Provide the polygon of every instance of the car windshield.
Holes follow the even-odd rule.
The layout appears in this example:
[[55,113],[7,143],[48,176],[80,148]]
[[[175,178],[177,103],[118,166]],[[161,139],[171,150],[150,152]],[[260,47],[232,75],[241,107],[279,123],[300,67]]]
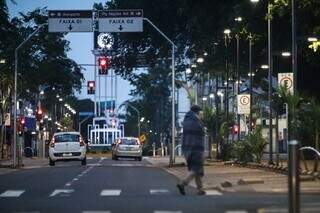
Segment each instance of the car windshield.
[[139,144],[137,139],[121,139],[121,144],[124,145],[139,145]]
[[79,135],[75,134],[59,134],[61,135],[56,135],[55,137],[55,141],[56,143],[63,142],[79,142]]

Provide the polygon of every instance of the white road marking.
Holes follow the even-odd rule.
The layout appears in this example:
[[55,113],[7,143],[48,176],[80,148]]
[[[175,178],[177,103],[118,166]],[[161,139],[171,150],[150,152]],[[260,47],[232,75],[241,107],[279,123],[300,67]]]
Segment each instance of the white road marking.
[[51,197],[55,196],[59,194],[63,194],[68,196],[70,193],[74,192],[74,190],[72,189],[57,189],[53,191],[50,195],[50,197]]
[[100,196],[119,196],[121,194],[121,190],[116,190],[112,189],[114,190],[107,189],[106,190],[102,190],[100,194]]
[[93,163],[91,164],[87,164],[87,166],[101,166],[103,164],[97,163]]
[[1,194],[0,193],[0,197],[18,197],[26,191],[24,190],[8,190],[6,191]]
[[94,158],[92,157],[87,157],[87,160],[92,160]]
[[182,213],[182,211],[173,211],[159,210],[155,210],[154,213]]
[[71,183],[66,183],[65,186],[71,186]]
[[110,166],[117,167],[134,167],[141,166],[143,165],[137,164],[113,164]]
[[81,213],[111,213],[111,211],[84,211]]
[[222,194],[222,193],[216,190],[205,190],[207,196],[208,195],[217,195],[221,196]]
[[169,193],[169,190],[165,189],[151,189],[150,192],[150,194],[154,195],[165,194]]
[[100,161],[107,159],[107,157],[101,157],[101,160]]
[[78,181],[79,179],[78,178],[74,178],[73,181]]

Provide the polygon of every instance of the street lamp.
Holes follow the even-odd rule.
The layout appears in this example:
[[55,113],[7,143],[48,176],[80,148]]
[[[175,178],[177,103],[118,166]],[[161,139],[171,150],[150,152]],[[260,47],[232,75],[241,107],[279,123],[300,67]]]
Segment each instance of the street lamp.
[[203,63],[204,62],[204,58],[200,57],[197,59],[197,63]]
[[283,52],[280,54],[284,57],[290,57],[291,55],[291,53],[289,52]]
[[316,37],[308,37],[308,39],[306,39],[310,42],[317,42],[318,40],[318,38]]
[[252,111],[253,95],[253,80],[252,63],[252,36],[250,32],[248,39],[249,37],[249,66],[250,82],[250,105],[249,122],[249,128],[250,134],[252,131],[252,126],[251,124],[253,119],[252,118]]
[[[267,13],[268,29],[268,62],[269,68],[268,77],[269,85],[268,90],[269,120],[269,164],[273,164],[273,138],[272,119],[272,75],[273,71],[272,50],[272,27],[271,29],[272,23],[272,10],[271,12],[272,7],[271,0],[268,0],[268,9]],[[259,0],[249,0],[254,3],[255,3],[259,2]],[[294,54],[296,50],[294,44],[292,50]],[[293,34],[292,40],[295,40],[295,34]],[[292,4],[294,5],[294,0],[292,0]],[[293,18],[292,20],[293,24],[295,22]],[[293,57],[293,62],[295,61],[295,57]],[[294,77],[295,79],[295,75],[294,73]]]
[[[31,33],[23,42],[19,44],[15,50],[14,55],[15,61],[14,80],[14,123],[13,148],[13,165],[14,169],[16,167],[17,147],[19,147],[19,151],[20,151],[20,147],[17,143],[17,85],[18,67],[18,52],[21,47],[29,40],[44,26],[48,24],[46,23],[38,26],[38,28]],[[20,153],[19,156],[20,158]]]
[[237,22],[241,22],[243,20],[242,17],[238,16],[240,17],[236,17],[234,20]]
[[228,97],[229,81],[229,77],[228,60],[228,39],[230,39],[230,35],[231,31],[230,29],[226,29],[222,32],[224,33],[225,45],[226,49],[225,47],[226,52],[225,53],[226,57],[225,61],[226,77],[226,89],[225,100],[226,108],[225,106],[226,119],[228,122],[228,114],[229,102]]
[[191,68],[187,68],[186,70],[186,74],[188,74],[188,75],[192,73],[192,72]]

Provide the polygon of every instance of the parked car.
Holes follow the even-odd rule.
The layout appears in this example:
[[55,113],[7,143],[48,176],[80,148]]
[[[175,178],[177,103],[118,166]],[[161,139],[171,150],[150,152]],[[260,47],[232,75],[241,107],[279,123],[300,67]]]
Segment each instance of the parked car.
[[59,132],[54,134],[50,143],[49,144],[49,162],[50,166],[54,166],[56,161],[81,161],[81,165],[86,165],[86,145],[84,141],[79,132]]
[[130,137],[122,137],[124,138],[119,138],[115,140],[115,141],[112,145],[112,159],[114,160],[118,160],[119,157],[134,158],[137,160],[141,161],[142,159],[142,145],[139,140],[138,138]]

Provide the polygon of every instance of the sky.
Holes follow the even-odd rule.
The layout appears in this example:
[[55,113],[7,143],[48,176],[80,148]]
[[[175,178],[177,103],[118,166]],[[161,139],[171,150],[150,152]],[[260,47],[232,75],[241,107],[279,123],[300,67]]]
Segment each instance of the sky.
[[[21,12],[26,13],[40,7],[40,8],[47,7],[48,10],[91,10],[94,3],[104,3],[108,0],[13,0],[17,3],[15,4],[8,0],[7,0],[8,9],[11,17],[17,16]],[[94,57],[92,53],[93,47],[93,33],[68,33],[65,38],[70,42],[70,46],[71,50],[67,53],[68,57],[72,59],[79,64],[94,64]],[[117,92],[117,98],[116,102],[118,107],[122,102],[132,98],[129,94],[131,89],[135,88],[130,85],[128,81],[124,80],[119,77],[117,83],[118,87]],[[179,112],[187,112],[189,107],[187,103],[186,92],[183,90],[179,90]],[[85,66],[86,70],[83,72],[85,79],[83,85],[86,85],[86,82],[90,80],[94,80],[94,68],[91,66]],[[110,96],[110,77],[107,82],[108,86],[105,89],[104,84],[106,83],[104,79],[101,79],[101,96],[105,96],[106,91],[107,89],[107,96]],[[79,99],[89,98],[89,97],[93,99],[93,95],[89,96],[87,95],[87,91],[84,86],[81,93],[77,95]],[[97,87],[98,86],[98,82],[96,82]]]
[[[25,13],[33,10],[40,7],[40,8],[47,7],[48,10],[87,10],[92,8],[93,3],[101,3],[105,4],[106,0],[41,0],[15,0],[16,4],[14,4],[9,0],[7,0],[8,7],[9,11],[11,17],[17,16],[21,12]],[[93,45],[93,33],[69,33],[65,38],[70,42],[70,46],[71,50],[67,53],[68,57],[74,60],[79,64],[94,64],[94,57],[92,53]],[[118,106],[124,101],[129,99],[133,97],[128,95],[130,91],[133,87],[128,83],[130,82],[124,80],[119,77],[118,80]],[[94,80],[94,68],[91,66],[84,66],[85,70],[83,72],[85,79],[83,85],[86,85],[87,80]],[[80,99],[88,98],[87,91],[84,86],[81,93],[77,95]],[[101,79],[101,96],[105,96],[105,88],[103,84],[105,83],[104,79]],[[110,92],[108,92],[107,96],[110,96]],[[110,77],[107,83],[110,83]],[[93,94],[89,97],[93,98]],[[110,91],[109,87],[106,88]]]

